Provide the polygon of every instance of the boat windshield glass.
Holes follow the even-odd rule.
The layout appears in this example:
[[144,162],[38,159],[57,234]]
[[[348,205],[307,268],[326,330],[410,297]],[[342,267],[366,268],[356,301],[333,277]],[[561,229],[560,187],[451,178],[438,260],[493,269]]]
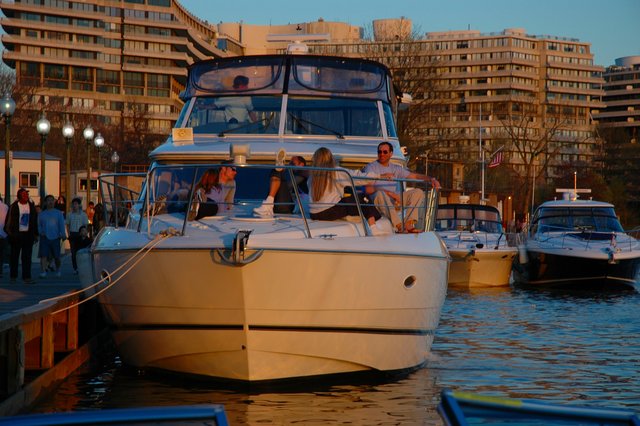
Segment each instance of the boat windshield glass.
[[346,98],[310,97],[292,96],[288,102],[285,133],[294,134],[307,134],[343,136],[361,136],[378,137],[382,136],[380,117],[375,100],[350,99]]
[[446,207],[439,207],[437,212],[436,231],[464,231],[471,232],[475,231],[497,233],[502,233],[502,224],[500,223],[499,214],[497,211],[478,209]]
[[293,74],[294,80],[290,82],[290,92],[301,88],[305,88],[310,90],[334,93],[347,93],[360,94],[377,92],[383,87],[385,75],[381,67],[372,63],[359,61],[347,60],[339,58],[305,57],[298,57],[293,59]]
[[278,96],[244,96],[199,97],[195,99],[194,104],[186,124],[187,127],[192,127],[195,134],[222,133],[277,134],[280,117],[282,97]]
[[[358,99],[344,98],[291,96],[288,102],[287,115],[285,119],[285,134],[348,136],[382,137],[382,130],[377,101],[370,99]],[[192,127],[195,134],[277,134],[279,130],[282,96],[224,96],[222,97],[200,97],[195,99],[192,110],[186,123],[186,127]],[[392,121],[386,126],[389,136],[396,137],[395,128]],[[392,120],[390,106],[382,102],[383,109],[388,120]]]
[[552,208],[542,209],[538,216],[538,221],[534,220],[534,225],[538,225],[539,232],[585,231],[608,232],[623,232],[622,226],[616,216],[613,208],[609,207],[599,207],[595,208],[587,207],[576,207],[574,208]]
[[196,88],[205,92],[222,94],[227,93],[234,94],[259,90],[263,91],[274,90],[282,93],[283,83],[283,74],[284,58],[275,57],[242,57],[219,61],[204,62],[192,68],[190,74],[190,84]]

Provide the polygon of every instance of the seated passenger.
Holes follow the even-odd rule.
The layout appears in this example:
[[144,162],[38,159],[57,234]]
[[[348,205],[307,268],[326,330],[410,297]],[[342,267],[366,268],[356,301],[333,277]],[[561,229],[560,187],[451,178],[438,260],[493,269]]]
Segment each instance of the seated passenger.
[[[220,98],[215,101],[216,107],[224,109],[224,113],[225,121],[230,124],[237,124],[253,122],[257,119],[256,114],[253,110],[253,104],[250,96],[229,96]],[[249,79],[247,76],[239,75],[234,78],[233,86],[233,90],[244,91],[248,90]]]
[[[235,182],[236,168],[231,165],[221,167],[217,169],[207,169],[196,186],[191,211],[189,215],[191,220],[198,220],[204,217],[215,216],[218,212],[231,209],[233,205],[233,201],[235,193]],[[231,161],[226,161],[221,164],[231,164]]]
[[[288,171],[281,169],[273,169],[270,175],[270,183],[269,194],[260,207],[254,209],[254,213],[263,217],[271,217],[274,213],[291,213],[295,210],[292,195],[294,189],[292,183],[289,178],[290,175]],[[295,181],[301,198],[308,194],[308,188],[307,184],[308,172],[300,170],[294,170],[294,175]],[[300,156],[293,156],[289,164],[294,166],[301,167],[306,166],[306,160]],[[281,185],[284,180],[286,185]]]
[[[351,185],[350,179],[343,172],[333,171],[315,170],[310,172],[308,183],[310,190],[310,218],[316,220],[335,220],[350,216],[360,216],[353,194],[345,195],[345,188]],[[380,235],[392,232],[389,222],[383,219],[375,207],[367,205],[362,194],[357,194],[363,213],[373,235]],[[335,168],[335,162],[330,150],[323,147],[314,152],[312,159],[314,167]],[[386,175],[380,175],[376,173],[365,173],[358,171],[348,171],[353,177],[389,177]]]
[[[402,192],[397,183],[378,181],[366,187],[366,193],[372,196],[375,205],[382,215],[390,219],[397,232],[419,232],[424,226],[423,220],[425,213],[425,192],[418,188],[412,188]],[[434,178],[424,175],[411,172],[399,165],[389,162],[394,152],[391,143],[383,142],[378,145],[377,151],[378,159],[364,167],[363,171],[381,174],[391,174],[393,178],[410,179],[419,179],[430,183],[435,188],[440,188],[439,182]],[[403,223],[402,216],[405,218]]]

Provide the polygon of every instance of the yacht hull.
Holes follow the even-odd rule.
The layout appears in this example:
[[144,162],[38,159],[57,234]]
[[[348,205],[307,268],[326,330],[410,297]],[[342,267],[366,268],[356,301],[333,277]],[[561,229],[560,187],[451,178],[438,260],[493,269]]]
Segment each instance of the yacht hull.
[[[133,366],[209,377],[253,382],[372,370],[389,371],[418,367],[426,361],[445,297],[448,265],[446,253],[436,256],[398,256],[391,253],[355,253],[294,250],[265,250],[257,260],[242,267],[223,263],[214,249],[171,249],[159,248],[150,252],[114,285],[100,295],[100,303],[113,329],[113,336],[124,362]],[[98,250],[93,253],[94,274],[96,278],[118,267],[133,254],[132,250]]]
[[514,271],[514,276],[517,281],[533,286],[583,288],[637,288],[640,268],[640,257],[637,252],[627,255],[621,254],[612,259],[605,255],[598,256],[597,253],[585,253],[581,255],[580,251],[563,249],[541,250],[527,249],[527,262],[518,264]]
[[490,249],[466,250],[449,249],[452,260],[449,271],[449,286],[453,287],[462,288],[505,286],[509,285],[510,281],[513,260],[517,252],[516,248],[503,248],[494,250]]

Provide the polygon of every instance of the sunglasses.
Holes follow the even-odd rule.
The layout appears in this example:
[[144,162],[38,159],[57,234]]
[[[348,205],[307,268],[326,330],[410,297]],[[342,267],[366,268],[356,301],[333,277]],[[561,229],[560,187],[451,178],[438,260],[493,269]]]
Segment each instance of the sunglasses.
[[391,151],[385,150],[378,150],[377,153],[380,154],[387,154]]
[[236,170],[237,172],[236,167],[229,167],[230,170],[234,172],[236,172]]

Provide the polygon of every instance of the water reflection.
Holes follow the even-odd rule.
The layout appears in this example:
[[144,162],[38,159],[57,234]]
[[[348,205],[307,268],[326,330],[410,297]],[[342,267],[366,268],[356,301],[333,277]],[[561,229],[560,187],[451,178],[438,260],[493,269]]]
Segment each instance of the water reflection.
[[85,368],[66,381],[52,398],[37,407],[36,411],[56,411],[161,405],[223,403],[231,424],[325,424],[329,423],[376,424],[441,424],[435,410],[442,388],[517,398],[538,398],[557,403],[575,402],[640,410],[640,384],[637,379],[640,368],[640,324],[637,314],[640,297],[639,293],[566,293],[504,287],[467,291],[450,289],[427,367],[401,378],[370,380],[352,379],[328,384],[302,385],[270,390],[248,391],[137,372],[122,366],[117,358],[112,356],[106,362]]

